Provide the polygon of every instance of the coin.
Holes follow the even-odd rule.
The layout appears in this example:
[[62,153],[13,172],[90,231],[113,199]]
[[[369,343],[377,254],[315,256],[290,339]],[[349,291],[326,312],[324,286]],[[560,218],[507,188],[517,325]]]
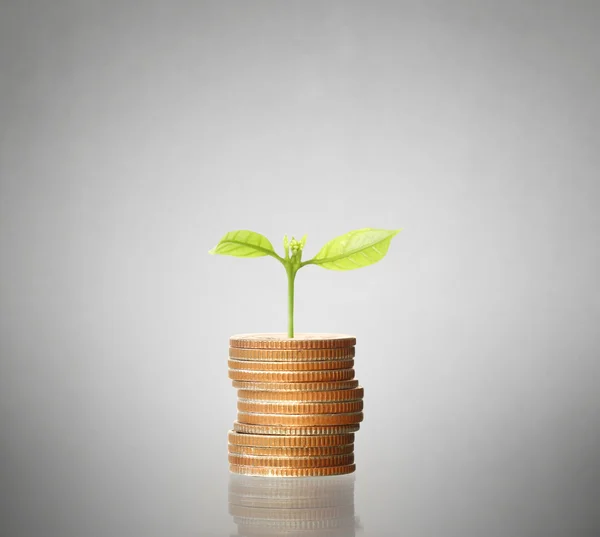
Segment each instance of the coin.
[[237,419],[241,423],[261,425],[290,426],[331,426],[353,424],[363,421],[363,413],[359,412],[342,414],[318,414],[304,415],[292,414],[288,415],[282,414],[272,414],[245,412],[238,411]]
[[339,401],[362,400],[364,391],[362,387],[352,389],[342,390],[316,391],[299,391],[277,392],[240,389],[238,392],[238,400],[253,401],[295,401],[300,402],[304,401],[309,402],[328,402]]
[[233,380],[260,382],[325,382],[349,380],[354,378],[355,372],[353,369],[342,369],[318,371],[253,371],[229,369],[229,378]]
[[341,360],[331,360],[296,362],[267,362],[244,360],[237,360],[229,359],[228,364],[229,368],[238,370],[259,371],[314,371],[323,370],[348,369],[354,367],[354,360],[350,358]]
[[304,391],[332,391],[352,389],[358,387],[358,380],[354,380],[326,382],[267,382],[241,381],[233,380],[232,384],[234,388],[252,390],[250,391],[258,391],[287,392],[291,391],[295,392]]
[[232,444],[228,444],[228,451],[230,454],[272,457],[317,457],[348,454],[353,453],[354,449],[354,444],[318,447],[269,447],[243,446]]
[[266,402],[262,401],[258,402],[250,401],[238,400],[237,406],[238,410],[245,412],[269,414],[342,414],[363,411],[363,401],[332,402],[283,402]]
[[241,433],[231,430],[228,433],[228,440],[230,444],[252,447],[299,447],[303,448],[314,447],[323,447],[353,444],[355,437],[354,433],[338,434],[334,434],[327,433],[322,436],[308,436],[304,435],[300,436],[283,435],[266,435],[262,433],[252,434]]
[[229,454],[229,463],[247,466],[272,467],[283,468],[310,468],[334,466],[346,465],[354,462],[354,454],[324,456],[318,457],[313,456],[309,457],[267,457],[244,455]]
[[326,349],[248,349],[233,347],[229,347],[229,357],[238,360],[271,361],[280,361],[284,362],[301,361],[319,361],[335,359],[346,359],[355,357],[355,347],[346,347]]
[[302,468],[285,468],[263,467],[250,466],[234,464],[230,464],[230,471],[234,473],[245,475],[264,476],[291,477],[325,476],[334,475],[338,475],[351,473],[355,471],[355,464],[351,464],[342,466]]
[[241,334],[230,337],[230,346],[239,348],[268,349],[324,349],[346,347],[350,347],[356,345],[356,337],[342,334],[297,333],[294,338],[288,338],[286,333],[264,333],[260,334]]
[[356,423],[344,425],[326,426],[300,426],[296,425],[286,426],[262,425],[248,424],[235,421],[233,427],[235,432],[251,435],[292,436],[313,436],[336,435],[354,433],[360,429],[360,425]]

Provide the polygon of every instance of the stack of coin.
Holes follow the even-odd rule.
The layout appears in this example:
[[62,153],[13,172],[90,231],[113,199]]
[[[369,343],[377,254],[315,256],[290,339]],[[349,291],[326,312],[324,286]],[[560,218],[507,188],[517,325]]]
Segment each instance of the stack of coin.
[[359,517],[355,515],[354,496],[354,476],[349,475],[301,480],[290,478],[274,479],[264,478],[254,478],[241,475],[231,475],[229,485],[229,512],[238,528],[237,537],[263,537],[267,535],[283,535],[291,537],[354,537],[361,528]]
[[298,334],[293,338],[287,338],[285,334],[244,334],[230,337],[229,375],[238,391],[238,415],[233,430],[229,432],[229,456],[230,470],[234,473],[249,475],[290,477],[311,476],[327,476],[354,472],[354,434],[363,418],[363,389],[354,377],[355,337],[337,334]]

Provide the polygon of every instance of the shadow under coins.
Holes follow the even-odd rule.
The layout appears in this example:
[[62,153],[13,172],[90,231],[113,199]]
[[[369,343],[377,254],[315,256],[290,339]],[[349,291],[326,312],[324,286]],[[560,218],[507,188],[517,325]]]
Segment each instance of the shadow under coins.
[[254,537],[270,535],[284,535],[288,537],[353,537],[362,529],[355,513],[354,500],[354,489],[355,477],[351,475],[326,477],[286,478],[260,477],[231,474],[229,482],[229,511],[238,530],[231,537]]

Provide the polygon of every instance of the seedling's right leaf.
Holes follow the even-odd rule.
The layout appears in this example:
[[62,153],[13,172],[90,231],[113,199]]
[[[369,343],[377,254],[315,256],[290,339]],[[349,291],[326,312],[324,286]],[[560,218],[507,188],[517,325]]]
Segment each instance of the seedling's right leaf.
[[366,228],[355,230],[329,241],[318,253],[315,257],[305,264],[315,264],[327,269],[340,271],[351,270],[368,266],[380,261],[386,254],[392,239],[400,230],[390,230]]
[[277,256],[270,241],[265,236],[255,232],[247,230],[235,230],[227,233],[220,241],[209,253],[214,254],[229,255],[239,257],[259,257],[269,255],[276,257]]

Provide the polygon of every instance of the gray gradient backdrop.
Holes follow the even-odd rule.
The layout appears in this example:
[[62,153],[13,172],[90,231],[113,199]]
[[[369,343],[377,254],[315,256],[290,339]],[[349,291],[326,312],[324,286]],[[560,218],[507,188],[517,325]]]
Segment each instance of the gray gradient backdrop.
[[206,255],[225,231],[244,227],[264,233],[280,248],[282,234],[308,235],[307,256],[337,234],[361,227],[403,227],[382,264],[343,274],[307,267],[297,280],[297,330],[350,332],[358,337],[356,371],[366,391],[366,421],[357,436],[356,509],[366,536],[592,537],[600,534],[600,243],[600,2],[588,1],[307,2],[0,1],[0,509],[2,537],[225,536],[236,531],[227,509],[226,433],[234,420],[236,395],[227,377],[227,338],[234,333],[285,330],[285,273],[272,259],[241,260]]

